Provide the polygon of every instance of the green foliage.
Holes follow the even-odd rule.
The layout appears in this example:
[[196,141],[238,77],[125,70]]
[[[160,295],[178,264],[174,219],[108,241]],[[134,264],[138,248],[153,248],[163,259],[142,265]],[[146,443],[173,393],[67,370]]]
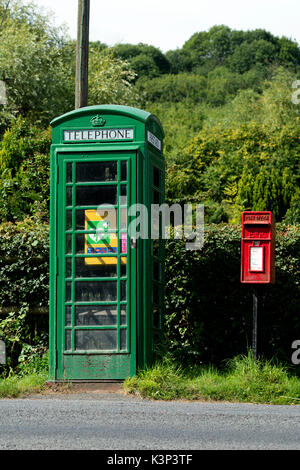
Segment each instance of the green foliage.
[[22,344],[24,340],[28,336],[29,332],[29,326],[26,322],[26,319],[28,311],[28,306],[24,303],[20,308],[19,313],[10,312],[5,318],[0,321],[0,332],[1,339],[5,341],[7,349],[8,359],[8,365],[13,366],[14,352],[16,346],[22,349]]
[[231,31],[229,27],[222,25],[213,27],[207,32],[196,33],[184,44],[182,49],[190,54],[192,62],[194,68],[206,62],[210,62],[214,66],[223,64],[230,53],[231,46],[230,41],[230,35]]
[[192,61],[190,55],[187,51],[183,51],[182,49],[177,49],[175,50],[171,50],[165,53],[166,57],[170,64],[170,73],[173,74],[185,72],[190,72],[192,68]]
[[43,374],[48,375],[49,355],[47,349],[46,341],[40,340],[40,344],[33,346],[29,344],[24,344],[19,359],[18,369],[17,371],[19,377],[25,377],[29,375]]
[[239,74],[230,72],[226,67],[222,66],[223,67],[216,67],[213,71],[209,72],[208,76],[207,85],[207,101],[213,106],[219,106],[224,104],[237,94],[238,90],[245,87],[246,85],[244,82],[243,77]]
[[140,43],[136,45],[126,44],[118,44],[113,47],[114,54],[121,59],[129,62],[130,66],[134,71],[139,79],[141,77],[153,78],[170,71],[170,65],[166,56],[157,48],[153,46]]
[[29,374],[19,377],[19,374],[12,373],[7,377],[3,379],[0,379],[0,398],[12,398],[23,397],[29,394],[41,392],[45,387],[45,383],[47,379],[47,373],[44,371],[37,373]]
[[50,128],[45,130],[29,123],[29,121],[19,117],[16,121],[4,134],[0,143],[0,171],[4,171],[6,169],[10,169],[14,170],[14,174],[20,167],[23,162],[28,158],[33,157],[37,153],[49,153],[51,141],[51,133]]
[[248,355],[240,355],[232,359],[220,371],[212,367],[202,366],[182,367],[167,358],[153,367],[141,372],[136,376],[125,381],[124,386],[126,393],[157,400],[172,400],[176,399],[195,400],[217,400],[231,402],[262,403],[273,404],[298,404],[300,399],[300,380],[289,373],[288,369],[279,363],[263,360],[254,361],[252,356],[250,352]]
[[174,161],[184,165],[182,152],[189,142],[201,128],[203,124],[204,118],[203,108],[200,104],[196,105],[190,106],[189,102],[182,101],[181,102],[175,103],[171,102],[166,106],[164,102],[147,103],[146,107],[148,111],[156,115],[161,119],[165,134],[164,145],[164,152],[167,163]]
[[297,188],[291,200],[290,206],[286,213],[285,217],[284,218],[284,222],[287,224],[292,224],[297,225],[295,224],[300,224],[300,190],[298,189]]
[[13,2],[3,19],[0,29],[0,79],[4,81],[6,85],[7,103],[5,111],[9,113],[12,119],[17,114],[29,117],[33,122],[45,125],[54,117],[64,112],[69,111],[72,106],[74,90],[70,88],[69,57],[64,54],[64,43],[65,31],[52,27],[48,19],[39,14],[37,8],[32,6],[24,6],[18,2]]
[[49,220],[49,180],[51,135],[50,128],[43,130],[29,124],[28,120],[18,118],[15,124],[4,133],[2,142],[0,142],[0,221],[9,221],[20,220],[29,215],[41,220]]
[[[246,352],[251,340],[251,319],[252,305],[251,288],[240,285],[240,247],[241,227],[237,226],[212,224],[206,228],[204,245],[201,251],[186,251],[183,241],[170,239],[166,247],[166,310],[165,323],[166,345],[171,354],[182,363],[219,363],[224,359]],[[49,230],[47,225],[37,224],[29,220],[22,223],[13,224],[9,223],[0,225],[0,309],[8,311],[0,323],[1,335],[9,346],[9,365],[20,371],[25,370],[31,359],[36,365],[47,347],[48,315],[34,315],[38,308],[45,308],[48,304],[48,270]],[[300,325],[298,313],[300,298],[299,272],[300,268],[300,227],[278,226],[276,247],[276,285],[261,287],[259,293],[259,307],[262,314],[260,322],[260,353],[268,357],[276,355],[279,359],[289,362],[292,341],[300,335]]]
[[187,100],[191,107],[193,103],[202,102],[206,100],[206,79],[200,75],[192,74],[182,73],[175,75],[164,75],[160,77],[152,79],[140,79],[137,83],[137,89],[139,93],[141,92],[145,94],[145,100],[152,102],[161,102],[159,101],[174,103]]
[[[165,303],[166,307],[165,328],[168,349],[180,364],[194,363],[211,363],[218,364],[225,359],[246,352],[252,338],[252,288],[240,284],[240,260],[241,226],[226,225],[209,225],[205,231],[205,243],[201,251],[186,251],[183,241],[169,239],[166,248],[166,290]],[[291,344],[300,334],[299,308],[300,296],[300,283],[299,279],[300,263],[300,227],[292,227],[278,226],[276,242],[276,284],[269,286],[259,286],[259,353],[270,358],[274,356],[290,364]]]
[[[233,71],[241,74],[249,70],[254,66],[260,65],[268,67],[273,64],[286,66],[290,65],[298,67],[300,64],[300,52],[298,44],[296,42],[286,38],[278,38],[264,30],[244,31],[231,30],[228,26],[221,25],[212,27],[207,31],[196,33],[183,45],[182,50],[188,53],[192,66],[192,70],[204,71],[208,72],[214,68],[221,65],[226,65]],[[180,57],[179,50],[176,57]]]
[[8,358],[8,367],[26,369],[25,364],[29,364],[32,359],[36,368],[40,357],[45,351],[47,347],[48,323],[48,316],[40,314],[36,317],[37,308],[47,308],[48,302],[48,268],[49,246],[49,230],[47,225],[39,224],[27,220],[16,224],[9,223],[0,225],[0,312],[2,316],[0,322],[0,337],[6,341]]
[[182,162],[188,162],[187,180],[184,187],[179,184],[177,173],[170,173],[168,177],[167,195],[172,200],[177,196],[183,200],[188,198],[201,200],[205,205],[210,201],[221,205],[227,214],[229,221],[238,222],[242,210],[272,210],[279,221],[283,219],[290,206],[292,198],[299,183],[300,170],[299,163],[299,125],[297,121],[275,129],[263,124],[252,122],[238,125],[233,128],[227,128],[221,124],[210,128],[205,126],[182,152]]
[[48,273],[48,258],[49,230],[47,225],[40,223],[36,223],[29,219],[22,222],[1,224],[0,227],[0,306],[11,305],[20,306],[24,303],[29,304],[31,308],[38,307],[44,307],[47,305],[48,293],[47,279]]
[[136,74],[132,69],[128,61],[115,57],[112,51],[108,49],[103,49],[91,46],[90,56],[89,93],[89,104],[107,104],[111,103],[133,105],[138,103],[138,96],[133,86]]

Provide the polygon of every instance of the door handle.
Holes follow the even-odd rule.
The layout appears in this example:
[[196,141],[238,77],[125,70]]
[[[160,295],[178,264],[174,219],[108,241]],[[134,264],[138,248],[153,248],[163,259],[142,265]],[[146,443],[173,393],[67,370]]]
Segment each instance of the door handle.
[[136,249],[137,243],[137,241],[135,237],[131,237],[130,240],[130,245],[131,249]]

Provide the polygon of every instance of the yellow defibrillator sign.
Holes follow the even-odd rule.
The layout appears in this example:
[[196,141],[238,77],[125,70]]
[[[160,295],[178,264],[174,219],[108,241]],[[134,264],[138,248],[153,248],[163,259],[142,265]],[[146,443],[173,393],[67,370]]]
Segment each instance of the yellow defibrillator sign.
[[[117,209],[109,209],[105,211],[103,216],[99,215],[96,210],[85,210],[85,230],[93,232],[93,233],[85,233],[85,254],[94,254],[97,256],[85,258],[85,264],[95,265],[96,264],[117,264],[117,256],[99,257],[99,254],[118,254],[118,243],[117,220]],[[120,243],[121,253],[126,253],[126,236],[128,235],[122,233]],[[126,259],[124,256],[121,260],[122,263],[126,263]]]

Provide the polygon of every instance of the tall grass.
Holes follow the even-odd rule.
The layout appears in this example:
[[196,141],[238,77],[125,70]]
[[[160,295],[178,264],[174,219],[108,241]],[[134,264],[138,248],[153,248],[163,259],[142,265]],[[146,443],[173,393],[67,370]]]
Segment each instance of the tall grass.
[[0,398],[14,398],[36,392],[40,392],[45,388],[45,384],[48,376],[48,353],[41,355],[32,355],[25,360],[19,363],[17,370],[11,370],[2,373],[2,378],[0,375]]
[[6,378],[0,380],[0,398],[14,398],[26,395],[32,393],[41,391],[45,387],[45,383],[47,379],[47,373],[43,372],[27,375],[20,377],[16,375],[10,376]]
[[140,373],[135,377],[127,379],[124,384],[125,391],[129,394],[134,394],[141,397],[164,400],[184,399],[191,400],[202,400],[278,404],[300,404],[300,381],[297,377],[290,375],[285,367],[272,361],[260,360],[254,361],[251,352],[246,356],[239,356],[227,362],[226,367],[221,371],[211,367],[204,367],[196,366],[188,368],[178,367],[168,359]]

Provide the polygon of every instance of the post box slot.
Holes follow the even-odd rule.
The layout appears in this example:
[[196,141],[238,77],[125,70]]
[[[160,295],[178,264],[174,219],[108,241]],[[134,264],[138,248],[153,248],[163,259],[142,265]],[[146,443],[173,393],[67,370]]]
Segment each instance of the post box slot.
[[246,239],[270,239],[271,237],[271,229],[270,225],[264,224],[265,225],[260,224],[259,226],[252,224],[254,225],[248,225],[244,227],[243,234],[243,238]]

